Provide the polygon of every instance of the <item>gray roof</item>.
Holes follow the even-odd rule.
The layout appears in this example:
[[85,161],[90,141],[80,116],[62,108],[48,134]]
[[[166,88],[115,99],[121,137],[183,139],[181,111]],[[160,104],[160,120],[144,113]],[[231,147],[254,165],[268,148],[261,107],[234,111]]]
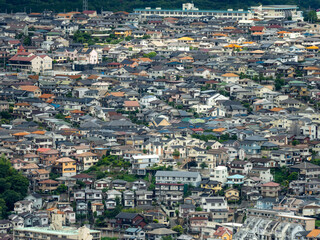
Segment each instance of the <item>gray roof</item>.
[[193,172],[179,171],[157,171],[156,175],[154,176],[159,177],[168,177],[166,176],[173,177],[194,177],[196,178],[200,176],[201,175],[197,172]]

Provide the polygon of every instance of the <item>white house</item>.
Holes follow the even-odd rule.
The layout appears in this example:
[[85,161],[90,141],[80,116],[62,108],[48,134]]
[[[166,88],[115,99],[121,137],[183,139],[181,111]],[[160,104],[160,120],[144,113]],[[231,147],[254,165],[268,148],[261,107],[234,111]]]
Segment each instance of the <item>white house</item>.
[[32,211],[33,205],[33,201],[23,200],[21,201],[19,201],[14,204],[14,213],[15,211],[18,215],[19,214],[27,212],[31,213],[30,212]]
[[229,83],[235,83],[240,79],[239,76],[239,75],[232,73],[226,73],[222,75],[221,74],[222,81]]
[[210,180],[221,182],[223,184],[227,182],[228,176],[229,176],[227,167],[225,166],[217,166],[217,168],[216,166],[212,172],[211,172],[210,176]]
[[159,99],[155,96],[153,95],[148,95],[143,97],[142,97],[139,102],[140,104],[141,105],[147,107],[151,106],[150,105],[150,101],[151,102]]
[[132,156],[131,160],[132,166],[132,171],[134,174],[141,175],[145,175],[146,173],[146,169],[151,167],[160,162],[160,159],[158,155],[134,155],[136,156]]
[[229,100],[229,98],[219,93],[217,93],[207,99],[206,104],[210,106],[216,106],[217,101],[224,100]]
[[201,177],[200,173],[196,172],[178,171],[157,171],[156,176],[155,174],[156,179],[156,183],[177,183],[190,184],[194,186],[199,186],[201,181]]

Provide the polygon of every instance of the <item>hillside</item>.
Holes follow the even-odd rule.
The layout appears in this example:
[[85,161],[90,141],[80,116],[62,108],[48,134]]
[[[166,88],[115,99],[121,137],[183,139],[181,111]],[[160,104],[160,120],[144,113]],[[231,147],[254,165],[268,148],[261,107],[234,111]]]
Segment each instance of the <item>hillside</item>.
[[[28,12],[38,12],[45,10],[53,10],[57,12],[76,10],[82,10],[82,0],[0,0],[0,11],[3,12],[7,11],[20,12],[24,10]],[[100,11],[102,6],[104,10],[117,11],[121,10],[130,11],[135,8],[143,8],[147,6],[151,7],[174,8],[181,8],[182,4],[189,1],[183,0],[166,1],[162,0],[137,0],[133,1],[129,0],[121,0],[117,1],[111,0],[89,0],[89,10],[96,10]],[[245,9],[250,6],[257,5],[257,1],[251,0],[239,1],[241,0],[228,0],[224,1],[216,0],[194,0],[195,6],[201,9],[226,9],[231,8],[236,9],[241,8]],[[320,0],[303,0],[305,1],[297,0],[264,0],[259,3],[266,4],[297,4],[303,9],[310,9],[308,8],[316,9],[320,8]]]

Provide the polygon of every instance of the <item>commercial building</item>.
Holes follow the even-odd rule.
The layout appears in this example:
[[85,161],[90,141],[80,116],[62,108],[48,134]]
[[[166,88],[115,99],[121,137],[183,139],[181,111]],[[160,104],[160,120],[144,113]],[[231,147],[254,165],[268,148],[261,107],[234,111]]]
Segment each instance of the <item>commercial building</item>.
[[279,20],[284,19],[296,21],[303,21],[303,16],[302,11],[298,11],[298,6],[294,5],[277,5],[253,6],[248,10],[240,9],[236,10],[232,9],[222,10],[200,10],[195,7],[193,3],[185,3],[182,5],[182,9],[162,9],[160,6],[154,9],[147,7],[144,9],[134,9],[134,13],[141,14],[142,18],[147,18],[148,16],[152,16],[157,15],[161,17],[187,17],[191,18],[208,17],[212,17],[222,19],[249,20],[252,19],[266,20],[277,19]]
[[190,17],[197,18],[206,16],[225,19],[246,20],[253,18],[250,11],[246,11],[242,9],[236,10],[231,9],[225,10],[199,10],[199,9],[195,7],[193,3],[185,3],[182,5],[182,9],[173,10],[167,9],[163,9],[159,7],[158,7],[154,9],[147,7],[144,9],[134,9],[134,13],[141,14],[142,18],[147,18],[147,16],[158,15],[162,17]]
[[33,227],[15,228],[13,231],[13,235],[15,240],[25,240],[48,239],[89,239],[96,240],[101,239],[100,232],[100,231],[95,230],[91,230],[86,227],[77,228],[67,227],[58,227],[56,228],[51,226],[49,227]]
[[279,19],[277,20],[285,19],[297,21],[303,21],[303,16],[302,11],[298,11],[298,6],[294,5],[264,5],[266,6],[261,5],[259,6],[254,6],[250,8],[253,18],[254,18],[262,20]]

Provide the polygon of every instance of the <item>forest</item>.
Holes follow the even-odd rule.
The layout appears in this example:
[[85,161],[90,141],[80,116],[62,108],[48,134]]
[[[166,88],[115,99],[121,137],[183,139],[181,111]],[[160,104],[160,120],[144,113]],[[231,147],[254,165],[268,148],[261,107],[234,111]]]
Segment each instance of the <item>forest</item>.
[[[26,11],[27,13],[34,12],[40,12],[44,10],[51,10],[55,12],[73,11],[77,10],[82,11],[82,0],[0,0],[0,12],[21,12]],[[194,3],[200,9],[240,9],[246,9],[251,6],[255,6],[259,4],[296,4],[303,10],[310,10],[308,9],[317,10],[320,6],[320,0],[267,0],[262,0],[258,2],[254,0],[247,0],[243,1],[237,0],[228,0],[224,1],[218,0],[195,0]],[[96,10],[100,13],[101,9],[108,11],[125,11],[132,12],[133,8],[156,7],[160,7],[170,9],[181,9],[182,3],[189,2],[186,0],[175,0],[171,1],[157,0],[137,0],[133,1],[129,0],[120,0],[116,1],[112,0],[88,0],[89,10]]]

